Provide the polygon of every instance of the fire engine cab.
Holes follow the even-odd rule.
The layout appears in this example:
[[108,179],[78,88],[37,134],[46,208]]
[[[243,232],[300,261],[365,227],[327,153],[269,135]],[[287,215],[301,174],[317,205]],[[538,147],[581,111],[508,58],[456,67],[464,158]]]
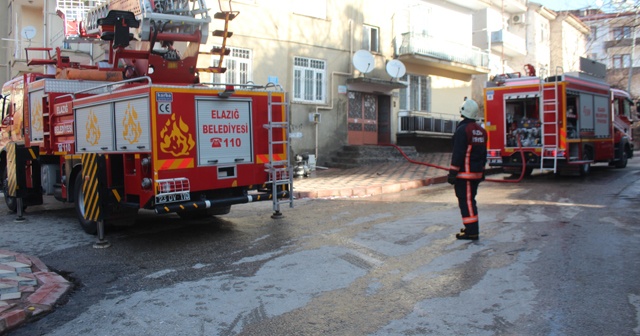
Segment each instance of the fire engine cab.
[[582,175],[588,174],[593,163],[606,163],[621,169],[627,166],[627,160],[634,156],[631,131],[633,102],[627,92],[613,88],[604,81],[605,65],[581,57],[581,72],[563,73],[562,68],[557,68],[556,73],[545,78],[536,76],[532,66],[527,67],[527,76],[518,73],[496,76],[486,87],[484,93],[485,115],[484,126],[488,134],[488,161],[490,166],[501,167],[508,173],[520,173],[524,167],[525,175],[530,175],[534,169],[566,174],[575,173]]
[[[226,214],[232,205],[257,201],[272,201],[274,217],[280,216],[280,204],[293,206],[292,187],[292,167],[289,163],[289,114],[287,93],[273,83],[262,86],[243,83],[200,83],[198,72],[225,73],[223,58],[230,53],[225,44],[231,35],[227,25],[240,14],[219,1],[220,11],[211,16],[204,0],[183,1],[179,0],[111,0],[93,8],[76,31],[84,42],[108,43],[108,58],[96,65],[83,65],[72,62],[57,48],[27,48],[28,64],[55,68],[55,73],[26,73],[3,85],[0,136],[0,171],[2,189],[9,209],[20,214],[25,207],[43,203],[43,195],[53,195],[58,201],[74,203],[80,224],[86,232],[96,234],[99,223],[126,224],[133,220],[139,209],[151,209],[160,214],[175,213],[187,218]],[[206,54],[219,57],[216,67],[196,68],[200,44],[206,42],[210,24],[218,24],[221,28],[210,33],[220,40],[220,45]],[[29,54],[44,53],[48,57],[32,58]]]

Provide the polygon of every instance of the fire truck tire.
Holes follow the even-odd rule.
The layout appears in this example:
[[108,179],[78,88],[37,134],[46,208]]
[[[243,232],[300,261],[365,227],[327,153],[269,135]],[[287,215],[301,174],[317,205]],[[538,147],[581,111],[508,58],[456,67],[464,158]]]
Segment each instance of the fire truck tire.
[[622,147],[621,152],[620,159],[615,163],[615,167],[621,169],[626,167],[628,162],[628,153],[626,149],[627,148]]
[[530,177],[532,175],[534,168],[530,167],[526,167],[528,168],[525,168],[524,177]]
[[[8,194],[8,180],[7,171],[6,167],[4,167],[2,181],[2,191],[5,201],[6,204],[9,210],[14,213],[17,213],[17,199],[14,197],[9,197]],[[24,210],[28,207],[25,205],[23,205],[23,210]]]
[[[590,163],[585,163],[581,165],[580,166],[579,170],[580,176],[584,177],[589,175],[591,166]],[[586,161],[591,160],[591,159],[588,153],[584,153],[582,159]]]
[[81,227],[87,234],[96,235],[97,233],[97,222],[88,220],[84,218],[85,211],[84,206],[84,195],[82,191],[82,185],[83,183],[82,174],[77,174],[74,185],[74,199],[76,214]]

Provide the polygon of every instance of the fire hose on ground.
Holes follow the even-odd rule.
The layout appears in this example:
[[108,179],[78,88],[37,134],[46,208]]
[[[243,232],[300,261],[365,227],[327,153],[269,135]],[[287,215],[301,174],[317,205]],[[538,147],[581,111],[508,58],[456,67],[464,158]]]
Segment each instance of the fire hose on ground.
[[[520,175],[518,179],[510,180],[505,180],[491,179],[485,178],[485,181],[491,182],[502,183],[517,183],[521,182],[525,175],[526,168],[525,155],[518,137],[518,151],[520,152],[521,156],[522,167]],[[408,157],[397,145],[393,144],[383,144],[383,146],[388,146],[393,147],[400,152],[401,155],[410,163],[422,165],[442,170],[449,171],[449,167],[445,167],[425,162],[416,161]]]

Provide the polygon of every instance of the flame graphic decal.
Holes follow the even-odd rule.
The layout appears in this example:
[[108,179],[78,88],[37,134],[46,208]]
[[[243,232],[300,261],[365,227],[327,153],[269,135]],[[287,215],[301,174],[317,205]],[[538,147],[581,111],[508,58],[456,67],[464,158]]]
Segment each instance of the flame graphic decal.
[[137,143],[140,137],[142,132],[142,128],[140,123],[138,120],[138,115],[135,109],[128,104],[124,117],[122,121],[123,129],[123,138],[131,144]]
[[36,131],[42,131],[43,127],[42,102],[38,102],[34,108],[33,114],[31,118],[32,122],[33,128]]
[[175,156],[188,156],[190,151],[194,148],[195,142],[192,136],[189,132],[189,128],[187,124],[183,122],[181,117],[177,122],[176,119],[175,114],[172,114],[171,119],[167,121],[160,133],[162,140],[160,144],[160,149],[165,153],[171,154]]
[[100,129],[98,123],[98,119],[93,110],[90,110],[89,116],[85,126],[87,132],[86,139],[89,144],[93,146],[97,145],[100,139],[101,135]]

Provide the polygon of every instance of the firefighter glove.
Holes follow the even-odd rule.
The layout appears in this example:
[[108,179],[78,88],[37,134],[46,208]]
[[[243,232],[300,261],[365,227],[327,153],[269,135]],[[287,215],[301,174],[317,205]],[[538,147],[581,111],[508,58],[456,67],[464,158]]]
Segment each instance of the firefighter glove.
[[447,180],[448,183],[452,185],[454,185],[456,181],[456,175],[450,174],[449,174]]

